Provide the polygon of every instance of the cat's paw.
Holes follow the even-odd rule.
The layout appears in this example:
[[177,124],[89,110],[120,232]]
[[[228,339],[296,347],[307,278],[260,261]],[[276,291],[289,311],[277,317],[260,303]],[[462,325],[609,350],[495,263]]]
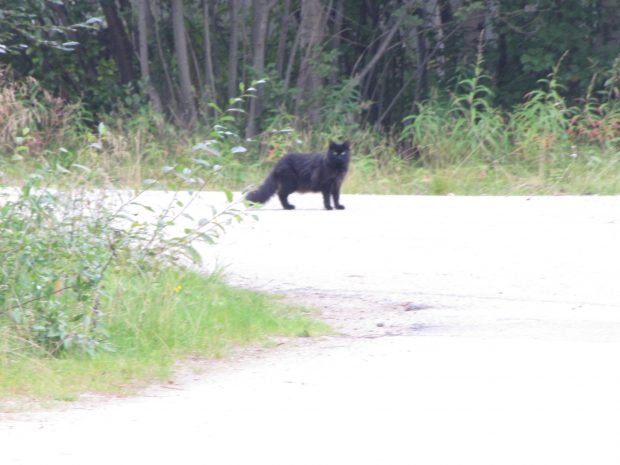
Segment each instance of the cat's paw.
[[325,209],[328,210],[332,210],[333,208],[332,209],[331,205],[325,205]]
[[283,208],[287,210],[291,210],[295,209],[295,206],[291,204],[287,204],[289,205],[284,205]]
[[344,210],[345,208],[345,206],[343,205],[336,205],[336,209],[340,210]]

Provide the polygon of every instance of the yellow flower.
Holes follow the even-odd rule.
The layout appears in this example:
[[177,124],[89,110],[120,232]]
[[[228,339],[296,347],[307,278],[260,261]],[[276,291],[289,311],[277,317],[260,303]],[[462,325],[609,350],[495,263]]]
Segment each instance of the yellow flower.
[[182,289],[182,285],[179,285],[174,288],[174,291],[177,295]]

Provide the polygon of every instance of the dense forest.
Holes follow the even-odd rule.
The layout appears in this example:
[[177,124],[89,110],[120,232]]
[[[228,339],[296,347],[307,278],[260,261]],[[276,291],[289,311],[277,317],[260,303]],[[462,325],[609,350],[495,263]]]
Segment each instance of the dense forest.
[[573,101],[602,92],[614,97],[620,78],[620,4],[615,0],[425,0],[22,0],[0,0],[0,60],[8,66],[3,77],[18,81],[31,76],[50,94],[67,102],[81,102],[85,117],[96,121],[103,115],[124,108],[134,109],[148,103],[153,111],[161,113],[176,124],[188,128],[199,126],[218,108],[224,108],[254,83],[256,97],[246,100],[242,125],[245,136],[252,136],[268,127],[272,119],[286,113],[298,124],[316,125],[334,118],[355,118],[356,122],[390,128],[401,125],[404,117],[416,112],[418,102],[447,95],[477,64],[496,105],[507,109],[523,101],[525,94],[538,86],[537,81],[548,77],[555,67],[563,96]]

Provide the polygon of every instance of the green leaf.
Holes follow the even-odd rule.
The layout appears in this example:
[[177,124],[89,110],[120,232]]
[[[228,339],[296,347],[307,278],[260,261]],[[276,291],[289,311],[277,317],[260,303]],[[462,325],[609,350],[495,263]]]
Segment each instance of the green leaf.
[[208,161],[197,158],[191,158],[192,161],[197,164],[208,168],[211,166],[209,162]]
[[56,167],[56,171],[60,172],[58,173],[67,174],[71,172],[59,164],[57,162]]
[[185,249],[193,263],[199,266],[202,262],[202,258],[201,256],[195,248],[188,245]]
[[90,173],[91,171],[91,169],[83,165],[75,163],[74,162],[71,166],[79,169],[86,173]]
[[22,317],[21,308],[17,307],[8,312],[9,317],[17,324],[21,324],[22,322]]
[[214,102],[210,102],[209,101],[208,106],[214,109],[219,113],[222,113],[222,111],[220,107]]

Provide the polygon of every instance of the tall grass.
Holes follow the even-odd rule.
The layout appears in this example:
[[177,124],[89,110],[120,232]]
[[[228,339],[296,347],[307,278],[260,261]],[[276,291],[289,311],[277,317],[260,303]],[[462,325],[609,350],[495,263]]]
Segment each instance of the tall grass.
[[401,141],[412,145],[418,153],[421,169],[430,180],[428,193],[494,194],[618,193],[620,186],[620,106],[608,95],[594,98],[590,92],[582,105],[569,105],[562,95],[562,86],[556,79],[558,68],[547,78],[539,81],[540,87],[525,95],[524,102],[511,110],[502,110],[492,105],[494,94],[478,63],[470,78],[462,79],[446,100],[436,98],[419,104],[417,113],[406,118]]
[[418,104],[417,113],[406,118],[401,139],[409,141],[415,146],[422,164],[432,168],[441,168],[450,165],[458,167],[470,161],[486,162],[495,161],[509,150],[510,142],[505,131],[505,119],[502,113],[492,106],[493,91],[483,83],[488,79],[483,73],[479,62],[474,69],[472,77],[461,80],[454,91],[450,93],[447,102],[438,98]]
[[[418,104],[413,114],[405,119],[402,129],[361,127],[355,123],[356,106],[363,107],[353,91],[335,90],[345,105],[325,112],[324,124],[319,127],[300,127],[296,118],[286,113],[271,113],[264,132],[250,141],[244,139],[232,115],[240,114],[242,103],[220,111],[216,125],[196,128],[192,133],[177,129],[145,108],[105,116],[103,123],[88,127],[78,124],[76,116],[80,111],[54,107],[36,88],[36,83],[7,84],[2,88],[15,119],[0,116],[0,132],[4,130],[0,147],[0,169],[8,183],[21,183],[25,166],[58,165],[67,168],[76,164],[94,167],[89,176],[92,184],[137,187],[146,179],[157,179],[165,166],[190,166],[207,162],[214,168],[204,175],[207,189],[243,189],[251,184],[258,184],[280,156],[288,152],[323,151],[330,140],[350,139],[353,147],[352,171],[344,186],[345,192],[418,194],[507,194],[620,193],[619,169],[620,108],[612,88],[601,94],[590,90],[582,102],[570,103],[564,98],[562,85],[556,78],[557,70],[525,96],[522,104],[510,109],[496,107],[492,83],[480,62],[452,88]],[[168,188],[183,188],[182,183],[166,180]],[[40,115],[68,114],[72,117],[51,119]],[[15,156],[23,158],[23,164],[12,163]]]

